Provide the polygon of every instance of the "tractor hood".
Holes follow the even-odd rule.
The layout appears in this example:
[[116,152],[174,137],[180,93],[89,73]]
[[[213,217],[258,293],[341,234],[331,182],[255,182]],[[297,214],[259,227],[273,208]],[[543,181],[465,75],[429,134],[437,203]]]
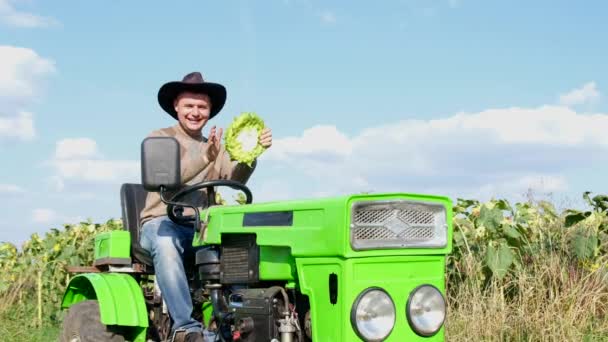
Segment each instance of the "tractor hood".
[[201,219],[208,223],[205,241],[195,240],[195,245],[221,244],[223,234],[246,233],[255,233],[257,246],[288,247],[292,257],[306,257],[335,256],[347,258],[371,256],[410,255],[443,255],[451,252],[452,244],[452,202],[448,197],[401,193],[387,193],[344,196],[318,199],[271,202],[243,205],[213,206],[201,214]]

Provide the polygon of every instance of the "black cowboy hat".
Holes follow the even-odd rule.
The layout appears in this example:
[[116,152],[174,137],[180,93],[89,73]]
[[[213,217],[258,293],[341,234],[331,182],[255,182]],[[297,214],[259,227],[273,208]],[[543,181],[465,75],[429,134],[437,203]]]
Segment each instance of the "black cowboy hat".
[[213,118],[224,106],[226,98],[226,88],[222,85],[217,83],[205,82],[200,72],[193,72],[186,75],[181,82],[177,81],[169,82],[165,84],[159,89],[158,96],[158,101],[163,110],[176,119],[177,119],[177,114],[174,108],[174,100],[179,94],[186,91],[196,93],[203,93],[209,95],[211,102],[210,118]]

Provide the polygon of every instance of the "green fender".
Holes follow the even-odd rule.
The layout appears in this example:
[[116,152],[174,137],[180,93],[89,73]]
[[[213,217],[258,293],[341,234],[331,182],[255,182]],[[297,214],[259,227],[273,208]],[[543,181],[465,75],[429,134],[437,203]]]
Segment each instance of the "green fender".
[[75,276],[71,281],[64,295],[61,306],[64,310],[74,304],[84,300],[97,299],[100,309],[101,322],[106,325],[114,325],[148,328],[148,316],[144,298],[141,288],[133,277],[127,274],[113,273],[87,273]]

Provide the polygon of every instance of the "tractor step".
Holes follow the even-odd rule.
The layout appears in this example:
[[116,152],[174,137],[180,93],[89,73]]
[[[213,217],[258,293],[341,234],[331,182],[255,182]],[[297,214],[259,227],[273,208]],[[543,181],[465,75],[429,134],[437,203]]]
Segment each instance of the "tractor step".
[[97,273],[105,271],[95,266],[68,266],[67,268],[67,272],[70,273]]
[[96,273],[107,272],[130,273],[135,273],[152,274],[150,268],[145,265],[137,263],[135,263],[129,266],[114,266],[110,265],[88,266],[67,266],[67,273]]

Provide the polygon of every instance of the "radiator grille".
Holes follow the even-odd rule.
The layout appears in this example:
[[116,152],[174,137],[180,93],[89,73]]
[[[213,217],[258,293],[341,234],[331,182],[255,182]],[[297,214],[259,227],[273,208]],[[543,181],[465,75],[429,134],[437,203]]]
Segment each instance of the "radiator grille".
[[426,203],[411,201],[400,200],[398,201],[377,201],[359,202],[354,205],[351,214],[351,242],[356,249],[402,247],[431,246],[439,246],[444,245],[447,238],[446,212],[444,206],[436,203]]
[[355,238],[359,240],[378,240],[393,239],[397,237],[396,234],[389,229],[382,227],[360,227],[355,230]]
[[367,210],[362,210],[355,213],[355,222],[359,224],[368,224],[381,223],[393,215],[392,210],[380,209],[371,209]]
[[228,283],[238,283],[240,282],[247,283],[249,279],[249,256],[248,249],[244,248],[223,248],[222,262],[229,266],[224,268],[223,273],[224,281]]
[[220,259],[220,281],[224,284],[241,284],[254,283],[258,281],[259,271],[259,247],[256,243],[256,238],[255,234],[223,234]]
[[412,224],[432,225],[434,224],[435,216],[433,212],[424,211],[416,210],[398,210],[397,217],[404,222]]

